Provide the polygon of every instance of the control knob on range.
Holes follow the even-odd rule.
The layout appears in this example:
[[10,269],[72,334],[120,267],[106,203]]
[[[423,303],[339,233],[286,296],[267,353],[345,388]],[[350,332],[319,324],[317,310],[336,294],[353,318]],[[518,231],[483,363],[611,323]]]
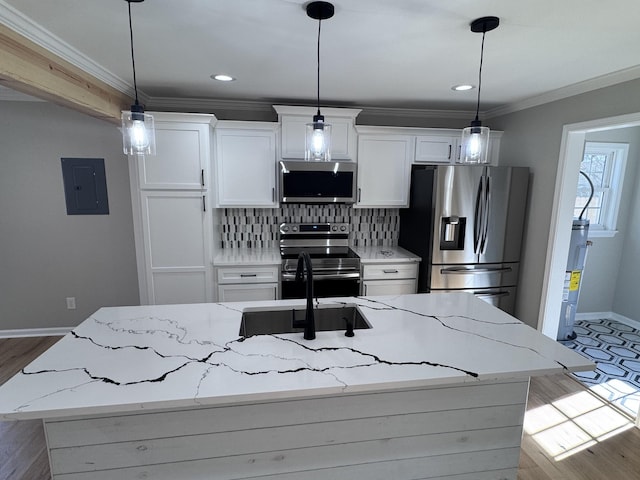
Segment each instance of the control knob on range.
[[298,231],[298,227],[297,226],[293,226],[292,229],[292,231],[296,232]]
[[338,227],[335,225],[333,226],[332,227],[332,231],[336,232],[338,231]]
[[347,230],[347,227],[344,225],[343,224],[340,228],[341,231],[343,232]]
[[283,232],[287,232],[289,231],[289,227],[287,226],[283,226],[282,229]]

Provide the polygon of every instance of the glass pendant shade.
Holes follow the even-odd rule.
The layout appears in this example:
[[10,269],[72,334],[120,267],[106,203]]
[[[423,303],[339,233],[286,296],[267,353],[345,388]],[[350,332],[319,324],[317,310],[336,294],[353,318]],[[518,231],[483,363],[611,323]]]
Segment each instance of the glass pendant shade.
[[156,151],[155,138],[155,129],[153,116],[148,114],[144,113],[142,107],[133,105],[131,111],[122,111],[122,120],[123,150],[126,155],[155,155]]
[[488,149],[490,129],[488,127],[482,126],[480,121],[474,120],[470,126],[462,129],[460,160],[458,162],[468,164],[484,164],[489,163],[488,154]]
[[324,117],[320,115],[313,116],[313,123],[306,124],[305,161],[330,161],[331,139],[331,125],[324,123]]

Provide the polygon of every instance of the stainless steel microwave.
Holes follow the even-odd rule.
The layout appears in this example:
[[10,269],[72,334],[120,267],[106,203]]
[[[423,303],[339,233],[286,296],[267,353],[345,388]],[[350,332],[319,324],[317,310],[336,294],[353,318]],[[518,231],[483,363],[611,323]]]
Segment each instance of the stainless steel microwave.
[[320,162],[298,161],[280,161],[279,166],[279,180],[280,202],[285,203],[356,203],[356,172],[357,164],[353,162]]

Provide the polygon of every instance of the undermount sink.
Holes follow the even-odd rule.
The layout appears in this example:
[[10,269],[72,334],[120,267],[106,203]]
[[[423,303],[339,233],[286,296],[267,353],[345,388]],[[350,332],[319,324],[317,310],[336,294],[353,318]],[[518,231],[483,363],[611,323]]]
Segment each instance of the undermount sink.
[[[239,334],[244,337],[265,334],[277,334],[303,332],[305,327],[293,327],[294,321],[301,322],[305,320],[305,309],[300,307],[290,308],[251,310],[244,310],[242,317]],[[370,325],[355,306],[325,307],[314,308],[315,331],[334,331],[347,330],[347,324],[352,321],[353,329],[370,329]]]

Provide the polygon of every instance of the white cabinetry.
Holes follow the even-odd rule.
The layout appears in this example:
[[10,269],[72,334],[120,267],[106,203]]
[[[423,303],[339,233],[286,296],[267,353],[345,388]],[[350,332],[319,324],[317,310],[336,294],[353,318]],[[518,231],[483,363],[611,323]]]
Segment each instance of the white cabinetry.
[[[274,105],[281,125],[281,158],[286,159],[304,159],[305,153],[306,124],[311,123],[313,116],[318,112],[316,107],[306,107]],[[331,124],[332,128],[331,149],[331,160],[356,160],[357,136],[355,128],[355,118],[360,113],[361,109],[333,108],[321,108],[321,112],[325,119],[325,123]]]
[[[357,207],[408,207],[409,196],[410,168],[412,157],[413,138],[406,135],[388,135],[372,133],[360,133],[358,140],[358,159],[357,182],[358,186]],[[365,128],[360,126],[359,132]]]
[[453,163],[459,159],[459,138],[460,134],[456,135],[420,135],[416,136],[415,152],[414,161],[417,163],[443,163],[448,164]]
[[414,262],[406,263],[384,263],[362,264],[362,294],[371,296],[376,295],[388,295],[411,294],[416,293],[417,289],[418,263]]
[[276,191],[276,143],[278,124],[262,122],[249,122],[219,121],[215,128],[215,150],[217,207],[274,207],[278,206]]
[[161,113],[154,113],[156,128],[157,156],[129,156],[135,241],[141,304],[195,303],[213,301],[212,255],[212,223],[209,178],[211,151],[211,128],[216,119],[213,115]]
[[206,119],[199,116],[195,117],[184,114],[166,114],[154,113],[154,118],[156,125],[156,144],[157,156],[141,156],[138,163],[139,177],[139,184],[141,189],[157,189],[198,190],[208,187],[210,156],[210,125]]
[[[439,164],[454,164],[460,161],[461,147],[461,130],[433,129],[423,129],[422,133],[416,135],[415,152],[413,161],[416,163]],[[498,160],[500,143],[503,132],[491,130],[490,135],[488,156],[490,165],[498,165]]]
[[279,298],[279,266],[271,266],[244,265],[246,266],[228,267],[216,267],[216,275],[218,287],[218,302],[229,302],[263,300],[275,300]]

